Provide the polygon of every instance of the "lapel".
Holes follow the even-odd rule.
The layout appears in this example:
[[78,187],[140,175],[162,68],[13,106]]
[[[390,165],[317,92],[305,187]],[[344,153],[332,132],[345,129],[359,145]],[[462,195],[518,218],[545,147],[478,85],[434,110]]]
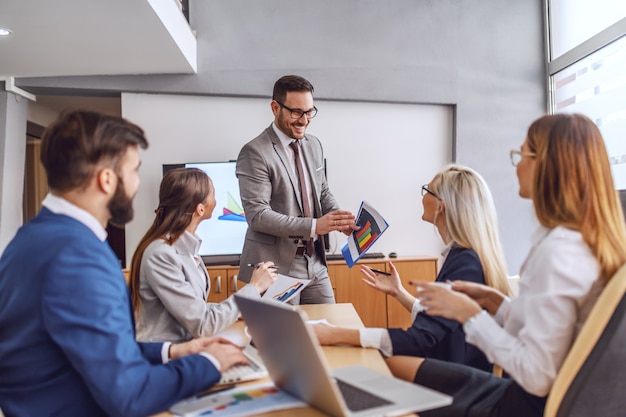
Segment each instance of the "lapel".
[[291,183],[293,192],[296,199],[301,210],[302,210],[302,204],[299,190],[298,185],[298,181],[292,168],[293,162],[289,160],[289,157],[286,153],[284,149],[280,140],[274,131],[271,125],[266,130],[270,139],[273,149],[284,169]]
[[[270,124],[267,130],[273,149],[281,163],[291,182],[293,192],[301,211],[304,212],[298,184],[298,180],[295,175],[293,168],[294,161],[291,161],[285,151],[280,141]],[[304,167],[308,175],[313,190],[313,197],[314,215],[317,216],[321,211],[319,200],[317,197],[319,194],[318,185],[312,172],[315,168],[315,162],[313,158],[313,152],[312,143],[306,135],[301,141],[301,150]]]
[[183,268],[185,268],[189,260],[192,263],[188,266],[194,270],[199,270],[204,277],[205,281],[205,286],[201,288],[203,292],[203,299],[207,299],[210,285],[210,278],[201,258],[197,260],[194,254],[195,250],[188,246],[193,244],[187,236],[185,236],[185,231],[172,245],[177,254],[181,255],[183,262]]

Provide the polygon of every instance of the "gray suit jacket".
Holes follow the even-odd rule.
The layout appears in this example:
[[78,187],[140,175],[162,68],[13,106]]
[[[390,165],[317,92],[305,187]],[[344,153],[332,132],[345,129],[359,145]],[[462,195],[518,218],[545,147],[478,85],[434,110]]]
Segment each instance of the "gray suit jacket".
[[[137,341],[166,341],[179,342],[202,336],[212,336],[236,321],[240,313],[232,296],[220,303],[210,303],[205,300],[210,292],[210,283],[206,269],[203,264],[196,263],[193,258],[193,241],[190,234],[186,232],[171,246],[162,239],[157,239],[147,247],[142,257],[140,272],[140,291],[141,302],[136,321]],[[258,291],[253,286],[245,286],[237,292],[249,297],[260,298]]]
[[[291,167],[291,163],[271,125],[257,137],[245,145],[240,152],[237,161],[236,172],[239,182],[242,204],[249,227],[246,236],[241,258],[239,277],[242,281],[249,282],[253,268],[246,265],[264,261],[274,261],[285,275],[290,270],[297,248],[301,240],[311,238],[312,219],[303,217],[302,205],[297,179]],[[313,191],[314,214],[317,219],[326,213],[340,209],[327,184],[324,167],[323,149],[319,139],[311,135],[306,135],[301,142],[302,155],[311,180]],[[325,255],[323,250],[319,254],[325,263]]]

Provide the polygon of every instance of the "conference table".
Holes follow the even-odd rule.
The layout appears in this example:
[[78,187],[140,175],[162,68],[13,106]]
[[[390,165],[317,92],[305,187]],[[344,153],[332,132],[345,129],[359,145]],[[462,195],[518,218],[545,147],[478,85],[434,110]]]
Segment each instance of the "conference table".
[[[354,365],[362,365],[387,375],[391,374],[383,358],[378,350],[346,346],[324,346],[322,349],[329,365],[332,369]],[[363,324],[352,304],[346,303],[334,304],[304,305],[298,307],[307,314],[309,320],[320,320],[325,319],[337,327],[362,328]],[[254,415],[270,417],[292,417],[296,415],[300,417],[321,417],[327,415],[311,407],[302,407],[259,414]],[[243,332],[245,325],[241,320],[231,326],[230,330]],[[242,386],[271,381],[268,377],[259,380],[238,384]],[[165,412],[153,417],[173,417],[171,413]],[[417,414],[409,414],[413,417]]]

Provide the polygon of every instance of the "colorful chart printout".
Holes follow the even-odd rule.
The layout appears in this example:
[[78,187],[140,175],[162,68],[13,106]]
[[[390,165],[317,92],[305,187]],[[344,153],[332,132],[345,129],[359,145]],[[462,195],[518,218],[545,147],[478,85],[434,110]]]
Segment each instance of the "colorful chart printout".
[[365,253],[370,249],[375,242],[389,226],[385,219],[370,205],[365,201],[363,201],[356,217],[356,224],[362,227],[350,235],[341,249],[342,254],[349,267],[352,267],[360,258]]

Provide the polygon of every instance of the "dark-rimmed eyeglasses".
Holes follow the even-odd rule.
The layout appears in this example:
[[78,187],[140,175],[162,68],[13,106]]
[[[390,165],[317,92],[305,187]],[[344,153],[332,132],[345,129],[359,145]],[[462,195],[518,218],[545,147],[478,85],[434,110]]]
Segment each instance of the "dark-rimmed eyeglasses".
[[536,153],[532,152],[527,152],[516,150],[511,150],[510,153],[510,159],[513,166],[516,167],[521,161],[524,155],[532,158],[536,158]]
[[286,106],[282,103],[276,100],[275,100],[281,107],[289,111],[290,113],[291,118],[295,120],[299,119],[304,115],[308,118],[306,119],[311,119],[315,117],[318,111],[318,109],[314,106],[310,110],[293,109]]
[[422,197],[426,195],[426,194],[430,194],[436,198],[436,199],[441,200],[439,196],[433,191],[428,188],[428,184],[426,184],[421,187],[421,193]]

